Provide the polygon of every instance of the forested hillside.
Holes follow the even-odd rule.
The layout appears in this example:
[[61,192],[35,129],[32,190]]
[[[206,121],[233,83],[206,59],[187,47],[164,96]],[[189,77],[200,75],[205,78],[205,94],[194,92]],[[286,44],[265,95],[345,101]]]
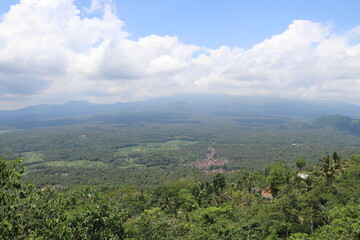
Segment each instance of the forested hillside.
[[360,135],[360,120],[358,119],[351,119],[350,117],[339,115],[325,115],[314,120],[312,124],[313,126],[318,127],[329,127],[349,132],[350,133],[356,135]]
[[[221,104],[209,98],[207,104],[202,101],[190,106],[185,100],[165,104],[162,99],[126,105],[99,106],[84,102],[53,106],[39,106],[18,111],[3,112],[0,136],[0,220],[0,239],[217,239],[359,239],[360,229],[359,203],[360,195],[360,135],[355,131],[358,120],[340,115],[326,115],[314,120],[305,116],[314,114],[317,108],[296,114],[297,105],[293,102],[293,108],[290,112],[287,104],[240,104],[231,97]],[[277,113],[269,114],[267,107],[274,111],[273,105],[277,107]],[[123,110],[113,111],[120,106]]]
[[322,158],[315,167],[302,171],[307,161],[298,160],[294,169],[280,162],[269,165],[264,171],[243,170],[237,173],[215,174],[207,179],[200,180],[184,177],[170,183],[151,187],[139,186],[96,186],[87,185],[71,187],[58,185],[40,188],[34,188],[33,184],[20,181],[24,169],[19,167],[20,160],[0,160],[0,219],[0,239],[230,239],[360,239],[360,155],[355,155],[344,161],[336,152]]

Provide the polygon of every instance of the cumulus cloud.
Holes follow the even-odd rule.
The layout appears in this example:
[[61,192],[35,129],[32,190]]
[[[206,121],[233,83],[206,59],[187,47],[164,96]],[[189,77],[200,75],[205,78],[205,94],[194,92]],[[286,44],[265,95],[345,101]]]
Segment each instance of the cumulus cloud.
[[[333,33],[332,25],[303,20],[294,20],[284,32],[267,39],[247,50],[223,46],[218,49],[212,49],[181,43],[177,37],[149,35],[135,41],[129,39],[123,23],[114,12],[114,4],[109,0],[92,0],[90,6],[84,10],[79,10],[74,4],[74,0],[22,0],[2,16],[0,23],[0,102],[5,103],[0,108],[9,108],[24,105],[49,102],[61,102],[72,99],[86,99],[97,102],[126,101],[191,92],[221,93],[239,95],[270,95],[295,98],[329,99],[334,98],[355,102],[359,100],[360,80],[360,25],[340,35]],[[85,15],[96,11],[102,11],[101,17]]]

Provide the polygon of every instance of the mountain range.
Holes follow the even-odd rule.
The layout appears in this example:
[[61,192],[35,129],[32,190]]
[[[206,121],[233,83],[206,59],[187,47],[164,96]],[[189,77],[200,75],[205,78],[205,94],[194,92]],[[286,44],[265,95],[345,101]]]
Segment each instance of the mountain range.
[[79,123],[98,122],[111,123],[115,121],[130,123],[138,121],[154,121],[165,119],[165,121],[186,119],[190,120],[192,115],[202,113],[225,116],[250,116],[254,117],[261,116],[273,116],[284,117],[294,119],[298,118],[311,120],[324,115],[332,114],[345,115],[354,118],[360,118],[360,106],[339,101],[307,101],[258,97],[244,97],[224,95],[195,94],[193,95],[182,95],[170,97],[123,103],[105,104],[96,104],[85,101],[72,101],[61,104],[44,104],[27,107],[16,110],[0,110],[0,129],[6,129],[17,128],[24,129],[36,127],[66,125]]

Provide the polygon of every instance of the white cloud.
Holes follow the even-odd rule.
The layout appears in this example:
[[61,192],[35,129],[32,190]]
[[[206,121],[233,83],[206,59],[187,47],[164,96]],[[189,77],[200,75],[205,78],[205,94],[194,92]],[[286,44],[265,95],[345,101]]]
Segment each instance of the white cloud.
[[86,8],[86,10],[88,13],[92,13],[100,9],[101,9],[102,5],[101,6],[101,1],[99,0],[91,0],[91,3],[89,8]]
[[[85,99],[102,102],[125,101],[190,92],[226,93],[240,95],[272,95],[299,98],[340,98],[344,100],[355,102],[359,100],[360,82],[360,25],[341,35],[333,33],[331,25],[303,20],[296,20],[282,33],[265,40],[248,50],[223,46],[218,49],[210,49],[181,43],[177,37],[151,35],[134,41],[127,38],[128,34],[123,30],[124,24],[116,15],[111,1],[93,0],[89,8],[85,9],[85,13],[76,8],[73,0],[22,0],[4,15],[0,23],[0,101],[4,103],[0,108],[6,108],[44,102],[60,102],[72,99]],[[102,17],[86,17],[86,13],[91,13],[96,11],[102,12]]]
[[[238,57],[233,66],[226,72],[226,76],[239,82],[245,81],[249,86],[249,82],[254,82],[253,87],[253,92],[262,88],[270,90],[272,94],[280,96],[289,97],[320,98],[332,98],[337,90],[336,96],[342,95],[343,100],[355,101],[357,99],[349,98],[349,94],[344,92],[344,89],[354,92],[360,90],[353,85],[358,81],[360,74],[360,56],[358,50],[359,44],[351,46],[347,43],[346,35],[340,36],[331,33],[331,28],[326,24],[314,23],[310,21],[296,20],[289,27],[286,31],[262,42]],[[328,85],[337,86],[337,88],[327,88]],[[259,85],[259,81],[263,83]]]

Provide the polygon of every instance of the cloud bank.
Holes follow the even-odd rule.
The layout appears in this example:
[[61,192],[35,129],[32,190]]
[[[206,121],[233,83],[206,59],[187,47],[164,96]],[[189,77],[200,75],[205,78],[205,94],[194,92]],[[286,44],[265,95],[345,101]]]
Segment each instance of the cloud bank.
[[[21,0],[19,4],[13,6],[0,20],[0,109],[12,108],[39,103],[54,103],[77,99],[84,99],[96,102],[130,101],[147,98],[187,93],[215,93],[239,95],[260,95],[302,99],[332,99],[360,103],[360,26],[337,35],[329,24],[302,20],[294,20],[283,33],[271,37],[247,50],[239,48],[223,46],[218,49],[213,49],[181,43],[177,37],[151,35],[134,41],[129,39],[123,23],[114,12],[114,7],[111,1],[103,1],[95,0],[87,9],[78,9],[72,0]],[[86,14],[101,10],[101,17],[90,17]]]

